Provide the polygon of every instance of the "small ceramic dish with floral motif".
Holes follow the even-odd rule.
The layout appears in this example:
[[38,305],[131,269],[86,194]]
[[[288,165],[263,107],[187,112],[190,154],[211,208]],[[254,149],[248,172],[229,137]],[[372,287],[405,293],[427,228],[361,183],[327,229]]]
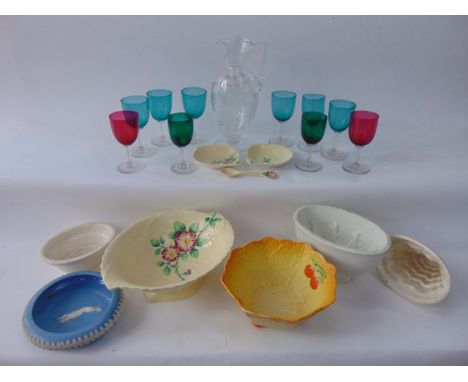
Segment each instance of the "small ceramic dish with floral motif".
[[209,145],[204,145],[197,147],[193,155],[194,159],[201,164],[214,168],[231,167],[239,165],[240,161],[240,152],[233,147],[229,145],[223,144],[211,144]]
[[230,251],[234,240],[234,233],[231,225],[225,217],[217,212],[202,212],[190,210],[172,210],[152,215],[128,227],[117,236],[105,251],[101,265],[101,271],[104,283],[109,288],[130,288],[142,290],[149,302],[172,301],[187,298],[194,294],[201,286],[203,278],[220,263],[221,263]]
[[264,167],[277,167],[285,164],[291,160],[293,156],[293,152],[288,148],[280,145],[270,144],[255,144],[257,145],[250,146],[247,152],[247,162],[250,164],[259,166]]
[[310,244],[266,237],[261,240],[252,242],[243,247],[234,249],[227,262],[221,280],[223,286],[239,306],[248,316],[256,327],[286,326],[297,324],[331,305],[335,300],[336,281],[335,274],[335,267],[326,261],[323,256],[311,248]]

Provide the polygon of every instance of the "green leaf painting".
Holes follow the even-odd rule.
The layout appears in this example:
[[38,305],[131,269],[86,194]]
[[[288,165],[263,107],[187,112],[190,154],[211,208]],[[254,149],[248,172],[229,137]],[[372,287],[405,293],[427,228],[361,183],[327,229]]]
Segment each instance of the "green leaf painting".
[[186,228],[185,224],[184,224],[180,222],[175,222],[173,225],[175,231],[177,232],[184,231]]

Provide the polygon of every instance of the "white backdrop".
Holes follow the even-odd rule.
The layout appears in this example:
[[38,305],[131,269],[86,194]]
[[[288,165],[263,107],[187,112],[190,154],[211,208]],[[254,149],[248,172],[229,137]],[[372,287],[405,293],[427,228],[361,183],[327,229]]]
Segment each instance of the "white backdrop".
[[[468,206],[468,109],[467,105],[468,19],[464,17],[0,17],[0,111],[1,115],[0,166],[0,299],[12,302],[0,311],[1,327],[6,329],[0,349],[0,363],[70,364],[253,363],[283,364],[468,363],[468,345],[466,289]],[[255,331],[220,287],[215,274],[195,298],[183,302],[153,306],[145,303],[137,293],[129,293],[128,307],[115,329],[98,343],[77,352],[50,353],[31,346],[21,332],[19,320],[30,295],[59,273],[39,261],[38,247],[55,232],[88,220],[104,220],[122,227],[158,209],[177,207],[218,209],[233,221],[237,246],[266,235],[293,237],[291,215],[296,207],[314,201],[346,207],[371,218],[389,232],[409,235],[427,244],[443,257],[452,275],[453,288],[445,302],[431,308],[411,305],[383,287],[374,275],[368,275],[339,290],[337,303],[292,332]],[[124,95],[143,93],[150,88],[163,87],[174,90],[174,110],[181,110],[180,88],[190,85],[210,86],[224,71],[223,55],[215,41],[238,33],[270,45],[265,69],[265,85],[250,136],[253,142],[264,141],[278,131],[270,110],[270,91],[281,88],[304,92],[323,92],[330,98],[348,98],[357,102],[358,108],[374,110],[382,116],[375,140],[363,153],[374,169],[362,178],[342,172],[340,164],[320,159],[325,168],[317,174],[302,174],[289,163],[274,182],[252,179],[227,180],[204,168],[185,178],[170,173],[169,164],[177,158],[177,151],[163,148],[154,158],[146,159],[147,171],[128,177],[116,172],[115,167],[124,157],[123,148],[113,139],[106,114],[120,107],[119,100]],[[197,125],[212,137],[219,136],[210,107]],[[299,107],[286,128],[289,136],[299,142]],[[143,139],[155,136],[154,121],[143,130]],[[192,330],[179,319],[192,316]],[[352,147],[343,136],[341,146],[349,151]]]
[[[262,94],[257,121],[272,123],[268,97],[271,91],[282,87],[302,93],[306,91],[324,92],[328,98],[347,98],[355,100],[360,108],[375,110],[382,115],[381,137],[396,139],[403,145],[410,130],[418,129],[422,140],[432,147],[466,136],[466,91],[468,87],[466,38],[468,34],[467,17],[338,17],[1,17],[0,22],[0,91],[2,114],[10,124],[2,140],[16,136],[20,127],[24,129],[35,123],[55,129],[58,134],[89,138],[83,131],[100,124],[109,111],[119,107],[119,99],[124,95],[144,92],[150,88],[163,87],[177,91],[190,83],[208,87],[224,72],[224,60],[216,40],[239,33],[270,44],[265,70],[265,88]],[[78,119],[83,121],[79,132],[74,131],[72,121]],[[180,97],[175,97],[175,109],[181,109]],[[439,130],[443,130],[444,140],[439,140]],[[212,113],[207,113],[205,118],[212,118]],[[95,135],[109,133],[93,131]]]

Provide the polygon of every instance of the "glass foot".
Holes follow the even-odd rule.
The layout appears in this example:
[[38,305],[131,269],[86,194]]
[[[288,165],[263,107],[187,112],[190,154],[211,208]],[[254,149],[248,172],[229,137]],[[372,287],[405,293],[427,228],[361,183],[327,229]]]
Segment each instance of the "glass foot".
[[[309,145],[304,142],[300,142],[297,147],[301,150],[306,152],[310,152],[310,145]],[[321,150],[321,145],[319,144],[315,144],[317,145],[314,145],[312,150],[313,152],[317,152]]]
[[371,168],[367,165],[361,162],[355,162],[357,161],[353,162],[348,162],[344,164],[342,166],[344,170],[350,173],[355,174],[365,174],[369,172]]
[[140,172],[144,170],[146,166],[143,163],[135,161],[130,162],[126,161],[124,162],[123,162],[117,166],[117,170],[122,173],[128,174]]
[[189,174],[193,172],[197,169],[196,165],[190,162],[176,162],[178,163],[174,163],[171,167],[171,169],[174,173],[181,174]]
[[134,157],[149,157],[155,154],[156,154],[157,150],[155,147],[146,146],[142,145],[139,145],[131,148],[131,155]]
[[297,168],[302,171],[311,172],[315,172],[321,170],[322,166],[319,162],[309,161],[308,159],[306,160],[301,160],[295,163],[296,168]]
[[321,151],[322,156],[328,159],[337,161],[341,161],[347,158],[347,153],[343,152],[340,151],[334,148],[330,148]]
[[278,138],[271,138],[268,142],[271,144],[281,145],[282,146],[289,147],[293,145],[293,141],[290,140],[286,138],[276,137]]
[[172,144],[171,140],[168,138],[164,136],[157,136],[151,140],[151,143],[156,146],[161,147],[171,146]]

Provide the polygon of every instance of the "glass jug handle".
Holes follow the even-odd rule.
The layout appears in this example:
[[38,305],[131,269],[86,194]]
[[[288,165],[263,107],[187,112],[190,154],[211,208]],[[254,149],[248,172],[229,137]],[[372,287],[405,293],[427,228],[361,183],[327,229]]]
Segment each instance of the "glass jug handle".
[[258,76],[261,83],[261,85],[263,85],[264,79],[264,74],[263,76],[267,52],[268,45],[267,42],[261,41],[255,43],[255,46],[260,48],[261,50],[261,57],[260,64],[258,72]]
[[213,82],[213,83],[210,90],[211,100],[211,104],[213,111],[216,111],[216,106],[215,108],[216,101],[215,96],[216,98],[215,90],[216,82]]
[[[249,63],[247,66],[251,73],[253,73],[257,79],[259,83],[259,91],[263,85],[263,70],[265,66],[266,55],[267,49],[267,43],[262,41],[257,42],[251,42],[251,49],[248,55],[252,54],[252,51],[255,51],[255,55],[256,59],[254,60],[257,68],[257,70],[252,70],[252,63],[249,59]],[[258,60],[257,55],[258,55],[256,47],[260,48],[260,60]]]

